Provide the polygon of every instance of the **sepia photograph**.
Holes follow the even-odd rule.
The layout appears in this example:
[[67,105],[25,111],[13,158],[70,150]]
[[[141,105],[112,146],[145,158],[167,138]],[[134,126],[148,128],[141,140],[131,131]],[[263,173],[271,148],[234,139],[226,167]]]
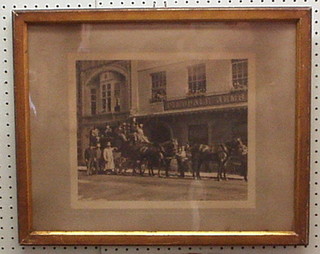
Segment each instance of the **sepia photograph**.
[[248,197],[248,182],[255,180],[248,177],[248,165],[248,148],[248,92],[250,80],[248,58],[185,59],[171,57],[166,60],[75,60],[77,89],[77,121],[78,201],[121,201],[246,201]]

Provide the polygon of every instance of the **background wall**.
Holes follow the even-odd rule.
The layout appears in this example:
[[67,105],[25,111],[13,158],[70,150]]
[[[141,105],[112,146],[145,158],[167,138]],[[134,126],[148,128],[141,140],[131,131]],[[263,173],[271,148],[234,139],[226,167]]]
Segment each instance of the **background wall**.
[[[77,1],[49,0],[44,1],[36,0],[1,0],[0,7],[0,145],[0,249],[0,253],[114,253],[319,253],[318,246],[320,242],[318,238],[319,231],[318,204],[319,200],[318,195],[319,190],[318,183],[319,179],[317,166],[319,158],[318,152],[319,148],[318,140],[319,136],[318,110],[319,78],[319,58],[318,53],[320,49],[318,44],[320,40],[319,33],[319,5],[318,0],[217,0],[189,0],[183,1],[179,0],[161,1],[137,0],[117,0],[99,1],[81,0]],[[16,195],[14,121],[13,71],[12,46],[12,31],[11,12],[15,9],[33,9],[104,8],[143,8],[164,7],[166,6],[171,8],[182,7],[284,7],[300,6],[313,8],[313,23],[312,40],[313,54],[312,65],[313,69],[312,78],[312,103],[311,168],[310,233],[310,243],[308,247],[282,246],[271,246],[249,247],[244,246],[234,247],[203,247],[191,246],[181,247],[177,246],[173,247],[89,247],[83,246],[75,247],[71,246],[65,247],[46,246],[42,247],[22,247],[18,245],[17,230],[17,216]]]

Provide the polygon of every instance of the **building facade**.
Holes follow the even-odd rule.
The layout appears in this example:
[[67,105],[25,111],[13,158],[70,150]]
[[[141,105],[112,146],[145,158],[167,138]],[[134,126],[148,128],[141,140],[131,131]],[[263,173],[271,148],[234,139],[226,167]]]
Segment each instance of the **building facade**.
[[102,129],[106,124],[115,125],[119,122],[125,121],[129,118],[130,114],[131,82],[131,61],[103,61],[99,60],[95,61],[87,60],[89,61],[77,61],[76,64],[77,86],[77,123],[78,127],[77,132],[78,161],[82,161],[82,165],[84,163],[83,156],[84,151],[89,145],[89,139],[90,131],[94,128]]
[[183,145],[188,144],[207,144],[211,145],[227,141],[235,137],[241,137],[246,143],[247,139],[248,65],[248,59],[229,59],[225,60],[167,61],[142,62],[137,64],[138,80],[138,99],[139,103],[136,113],[137,118],[144,123],[146,133],[150,139],[156,142],[162,142],[170,138],[177,138],[179,143]]

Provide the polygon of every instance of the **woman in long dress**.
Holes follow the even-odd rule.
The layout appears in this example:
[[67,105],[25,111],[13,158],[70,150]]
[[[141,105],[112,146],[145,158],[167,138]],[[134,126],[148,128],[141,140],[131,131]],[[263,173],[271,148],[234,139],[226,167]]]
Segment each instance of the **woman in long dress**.
[[113,152],[114,148],[111,147],[111,143],[109,141],[106,145],[106,147],[103,151],[103,157],[105,161],[105,166],[104,170],[105,172],[109,171],[114,172],[115,167],[114,160]]

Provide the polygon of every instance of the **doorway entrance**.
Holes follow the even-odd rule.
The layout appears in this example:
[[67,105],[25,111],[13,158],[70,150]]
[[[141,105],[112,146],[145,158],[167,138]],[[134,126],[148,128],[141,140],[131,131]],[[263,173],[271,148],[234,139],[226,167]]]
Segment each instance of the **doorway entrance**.
[[167,141],[173,138],[172,130],[171,129],[169,125],[161,121],[157,120],[149,120],[149,121],[145,123],[145,133],[151,142],[158,143],[162,143]]

